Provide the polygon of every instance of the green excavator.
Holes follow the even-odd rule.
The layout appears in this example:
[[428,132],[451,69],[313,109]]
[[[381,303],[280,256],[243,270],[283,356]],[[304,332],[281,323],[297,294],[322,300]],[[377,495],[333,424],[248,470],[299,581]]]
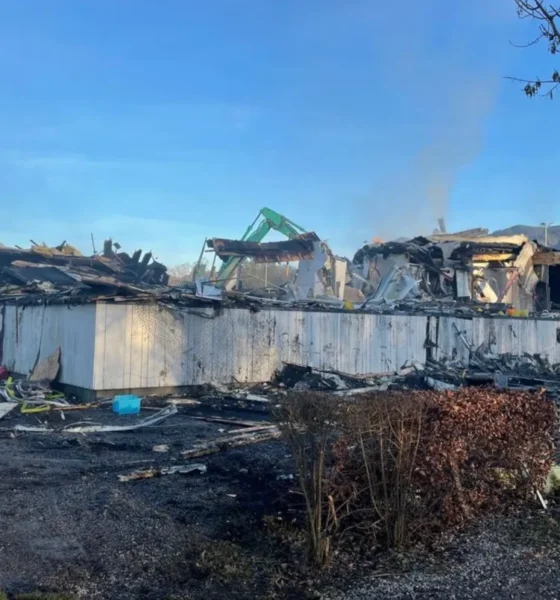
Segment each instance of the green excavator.
[[[306,232],[303,228],[284,216],[268,208],[264,207],[259,212],[256,218],[253,222],[247,229],[241,239],[241,241],[252,242],[261,242],[268,233],[273,229],[283,234],[289,239],[295,239],[302,234]],[[232,256],[223,263],[216,277],[216,283],[217,287],[225,288],[235,273],[239,265],[243,262],[244,257]]]

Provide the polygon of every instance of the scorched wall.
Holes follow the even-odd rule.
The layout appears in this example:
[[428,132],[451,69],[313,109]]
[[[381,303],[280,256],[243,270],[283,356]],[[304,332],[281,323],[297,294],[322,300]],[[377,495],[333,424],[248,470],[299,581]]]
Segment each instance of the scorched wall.
[[22,306],[4,305],[0,306],[0,363],[11,371],[25,375],[29,374],[37,362],[48,356],[59,347],[61,348],[61,367],[58,379],[63,383],[93,390],[94,383],[93,378],[96,308],[94,304],[72,307],[64,305],[34,306]]
[[174,310],[151,304],[127,303],[100,303],[70,308],[62,305],[17,307],[7,305],[0,307],[1,363],[11,370],[24,375],[28,374],[36,363],[60,346],[61,360],[60,382],[98,392],[124,390],[152,390],[210,383],[251,382],[268,381],[284,361],[355,374],[371,374],[397,370],[407,362],[416,361],[424,363],[428,355],[440,360],[449,359],[468,364],[469,348],[484,345],[493,353],[539,353],[554,363],[560,362],[559,321],[550,320],[478,317],[474,319],[417,315],[379,315],[354,312],[330,312],[264,309],[257,312],[239,308]]
[[223,309],[219,314],[210,309],[191,309],[187,312],[169,310],[155,305],[121,304],[97,304],[94,376],[95,389],[145,388],[194,385],[212,382],[229,383],[234,379],[240,382],[268,381],[284,361],[359,374],[385,372],[397,369],[408,360],[423,361],[425,356],[426,318],[422,316],[401,316],[335,312],[319,312],[265,309],[255,313],[247,309]]

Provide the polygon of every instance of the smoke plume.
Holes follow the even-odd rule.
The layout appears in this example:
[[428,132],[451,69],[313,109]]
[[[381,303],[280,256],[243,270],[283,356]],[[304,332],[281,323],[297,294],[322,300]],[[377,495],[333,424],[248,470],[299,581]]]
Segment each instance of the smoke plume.
[[385,239],[431,232],[437,225],[437,217],[448,216],[450,197],[464,170],[474,162],[483,150],[488,118],[495,109],[503,81],[505,52],[508,46],[509,33],[516,20],[511,4],[502,0],[461,2],[419,2],[404,0],[397,9],[392,6],[376,12],[372,25],[378,59],[384,67],[380,86],[383,92],[402,106],[401,120],[411,126],[404,134],[400,123],[395,123],[403,150],[401,157],[395,157],[393,169],[381,178],[363,200],[362,213],[373,209],[374,219],[371,223],[371,234]]

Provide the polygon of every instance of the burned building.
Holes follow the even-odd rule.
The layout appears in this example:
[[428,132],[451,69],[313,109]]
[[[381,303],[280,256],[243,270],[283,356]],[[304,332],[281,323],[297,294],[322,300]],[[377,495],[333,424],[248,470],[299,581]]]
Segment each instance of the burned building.
[[[558,302],[559,254],[521,236],[494,237],[482,232],[464,232],[367,245],[358,251],[351,262],[335,256],[318,236],[257,245],[231,240],[212,240],[210,247],[222,256],[282,261],[298,257],[298,272],[282,294],[265,295],[238,285],[229,290],[218,281],[190,281],[178,287],[170,286],[165,266],[139,250],[129,255],[109,240],[99,254],[84,256],[66,243],[54,248],[34,244],[30,249],[0,247],[0,364],[15,374],[26,375],[41,361],[60,348],[59,384],[84,396],[109,396],[117,392],[133,391],[145,394],[170,392],[194,385],[269,381],[285,362],[360,376],[398,371],[405,364],[423,365],[431,361],[465,364],[482,348],[493,354],[540,354],[551,363],[560,363],[560,322],[550,310]],[[344,299],[350,290],[356,293],[353,302]],[[230,270],[231,277],[242,277],[242,272]]]
[[482,307],[495,311],[517,310],[526,313],[548,310],[557,299],[555,275],[550,279],[550,268],[560,256],[557,252],[542,247],[522,235],[510,236],[490,236],[483,229],[453,234],[440,234],[403,241],[366,245],[357,252],[353,260],[354,270],[361,279],[357,283],[368,298],[366,302],[370,306],[402,303],[414,306],[424,302],[437,301]]
[[327,302],[333,300],[340,305],[344,298],[347,279],[347,260],[334,255],[328,245],[313,232],[298,234],[288,241],[268,242],[259,242],[221,239],[215,238],[206,241],[207,245],[224,263],[220,271],[206,282],[224,290],[244,289],[244,260],[249,259],[259,264],[280,263],[287,264],[296,261],[298,265],[292,277],[286,278],[285,285],[270,289],[266,278],[259,282],[256,289],[248,290],[259,295],[265,290],[278,299],[287,301],[317,299]]

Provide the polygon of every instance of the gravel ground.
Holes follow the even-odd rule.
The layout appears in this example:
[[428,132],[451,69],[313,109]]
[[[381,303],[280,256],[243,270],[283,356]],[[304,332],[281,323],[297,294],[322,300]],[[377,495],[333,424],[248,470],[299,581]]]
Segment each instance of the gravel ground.
[[547,515],[537,510],[515,517],[490,519],[446,544],[442,549],[436,552],[424,552],[389,558],[382,564],[377,565],[373,574],[369,576],[365,575],[351,583],[343,592],[326,593],[322,596],[326,600],[364,600],[374,598],[393,600],[426,600],[430,599],[473,600],[539,599],[552,600],[560,598],[560,521],[556,510],[557,517]]
[[[300,531],[294,524],[298,497],[292,489],[290,457],[282,443],[258,444],[195,460],[208,466],[205,474],[174,475],[126,483],[119,482],[117,475],[153,465],[171,465],[180,463],[180,451],[200,441],[223,435],[231,426],[190,419],[189,414],[205,414],[201,409],[184,409],[156,427],[125,433],[111,433],[80,436],[58,433],[13,435],[15,423],[37,424],[36,416],[11,414],[0,421],[0,532],[0,588],[12,594],[37,590],[69,592],[77,599],[100,600],[211,600],[225,597],[238,598],[357,600],[374,598],[398,600],[438,598],[451,599],[560,599],[560,511],[553,507],[546,516],[538,507],[522,516],[489,520],[441,545],[439,551],[419,551],[402,556],[376,555],[368,565],[345,563],[319,574],[306,571],[303,559],[304,546]],[[79,418],[111,423],[117,418],[106,408],[86,413],[68,414],[65,425]],[[231,412],[231,416],[252,420],[262,419],[262,414]],[[54,414],[39,418],[60,426],[60,417]],[[169,453],[153,452],[153,445],[169,445]]]

